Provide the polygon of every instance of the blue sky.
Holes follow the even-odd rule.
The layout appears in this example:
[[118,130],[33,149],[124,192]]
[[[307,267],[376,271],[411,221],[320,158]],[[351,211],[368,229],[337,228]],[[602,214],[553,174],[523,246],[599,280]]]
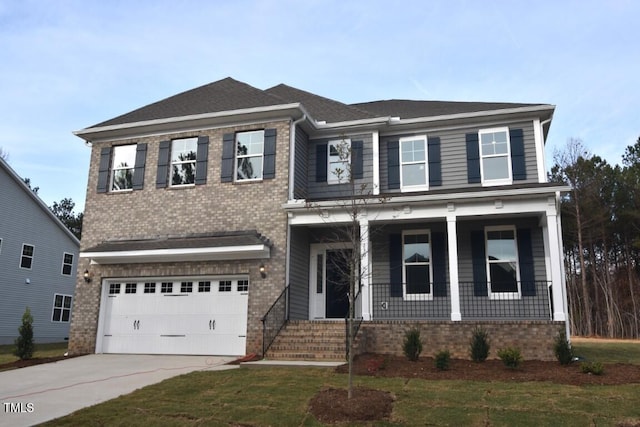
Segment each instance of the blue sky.
[[396,98],[434,100],[545,103],[557,105],[547,144],[547,164],[551,165],[554,149],[562,148],[569,138],[580,138],[593,153],[619,164],[626,146],[634,144],[640,135],[640,37],[637,30],[640,2],[634,0],[582,1],[433,0],[429,1],[322,1],[318,0],[248,1],[180,1],[0,0],[0,147],[9,154],[9,163],[19,175],[30,178],[47,205],[70,196],[80,210],[84,205],[90,150],[73,132],[175,94],[229,76],[264,90],[280,82],[347,103]]

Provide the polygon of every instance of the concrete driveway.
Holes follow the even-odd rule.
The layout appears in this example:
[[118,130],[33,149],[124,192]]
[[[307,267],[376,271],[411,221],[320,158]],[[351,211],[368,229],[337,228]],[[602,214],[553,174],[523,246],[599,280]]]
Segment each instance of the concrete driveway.
[[0,372],[0,426],[29,426],[69,414],[79,409],[112,399],[135,390],[164,380],[176,376],[198,370],[220,370],[237,368],[237,365],[225,365],[235,359],[231,357],[203,356],[116,355],[112,354],[95,354],[24,368]]

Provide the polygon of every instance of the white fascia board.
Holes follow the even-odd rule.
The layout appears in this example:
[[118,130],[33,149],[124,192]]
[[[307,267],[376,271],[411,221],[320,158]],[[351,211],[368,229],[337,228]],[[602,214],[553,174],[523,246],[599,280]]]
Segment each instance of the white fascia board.
[[407,119],[389,120],[389,125],[405,125],[443,121],[461,119],[469,119],[487,117],[499,115],[529,114],[537,112],[547,112],[551,113],[555,110],[555,106],[551,105],[543,105],[539,106],[517,107],[515,108],[503,109],[466,113],[460,113],[445,115],[422,117]]
[[299,103],[286,104],[262,107],[257,107],[251,108],[199,114],[158,119],[105,126],[87,128],[72,132],[77,136],[90,141],[95,135],[144,127],[149,127],[165,125],[178,124],[215,119],[231,118],[236,116],[249,115],[263,113],[280,112],[288,110],[298,110],[303,114],[307,113]]
[[92,252],[80,252],[80,258],[90,258],[92,264],[111,264],[134,263],[163,262],[206,261],[232,260],[247,259],[265,259],[270,258],[270,248],[265,245],[247,245],[245,246],[215,247],[199,248],[160,249],[146,250],[118,251]]
[[312,122],[314,126],[317,130],[327,130],[339,128],[343,128],[364,127],[373,125],[386,124],[390,122],[391,118],[389,117],[376,117],[378,118],[364,119],[354,120],[350,121],[334,122],[326,124],[316,123],[318,122]]

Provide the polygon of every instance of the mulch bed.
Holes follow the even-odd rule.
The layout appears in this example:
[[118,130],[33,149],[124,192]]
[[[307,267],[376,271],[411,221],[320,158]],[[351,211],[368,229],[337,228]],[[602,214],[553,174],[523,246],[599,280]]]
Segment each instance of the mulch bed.
[[18,360],[11,362],[0,364],[0,371],[25,367],[32,366],[40,364],[56,362],[62,360],[72,358],[78,356],[61,356],[51,357],[35,358],[24,360]]
[[347,390],[343,389],[327,388],[322,390],[311,399],[309,406],[309,411],[320,421],[324,423],[333,423],[347,421],[369,421],[389,419],[391,414],[393,401],[395,400],[394,396],[390,393],[378,390],[369,389],[358,387],[354,387],[351,399],[347,399]]

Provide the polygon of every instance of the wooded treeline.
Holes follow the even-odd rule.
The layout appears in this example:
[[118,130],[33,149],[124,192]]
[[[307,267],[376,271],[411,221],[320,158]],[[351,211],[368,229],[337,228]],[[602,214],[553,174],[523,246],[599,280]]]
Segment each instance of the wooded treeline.
[[555,154],[550,177],[552,181],[568,184],[574,189],[562,198],[562,220],[564,249],[571,331],[573,335],[598,336],[622,338],[640,338],[640,137],[635,144],[627,147],[622,158],[622,165],[611,165],[601,158],[588,152],[579,140],[571,139],[564,150]]

